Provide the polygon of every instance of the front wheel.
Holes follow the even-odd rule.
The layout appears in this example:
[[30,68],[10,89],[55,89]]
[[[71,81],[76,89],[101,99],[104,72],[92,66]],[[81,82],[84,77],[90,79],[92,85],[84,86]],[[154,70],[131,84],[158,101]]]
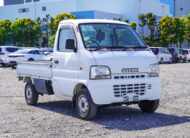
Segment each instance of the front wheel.
[[16,65],[11,65],[12,70],[13,69],[16,69]]
[[139,104],[139,106],[142,112],[149,113],[154,113],[159,106],[159,100],[154,100],[152,101],[141,101]]
[[36,105],[37,103],[39,94],[37,92],[34,86],[31,81],[29,82],[27,82],[25,88],[25,99],[27,104],[30,105]]
[[76,98],[76,110],[81,119],[87,120],[91,120],[92,119],[96,116],[97,110],[97,105],[93,103],[93,101],[87,88],[84,88],[82,89],[77,93]]

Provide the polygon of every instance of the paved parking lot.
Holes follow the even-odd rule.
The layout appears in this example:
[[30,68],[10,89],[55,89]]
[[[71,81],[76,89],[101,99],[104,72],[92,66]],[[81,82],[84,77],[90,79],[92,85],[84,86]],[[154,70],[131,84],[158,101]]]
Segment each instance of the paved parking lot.
[[180,64],[170,64],[160,65],[161,78],[162,82],[162,90],[163,94],[159,108],[155,114],[150,114],[142,113],[136,105],[127,107],[126,106],[118,107],[105,107],[100,110],[95,120],[91,121],[84,121],[79,119],[74,109],[72,109],[71,103],[55,97],[56,96],[39,96],[39,104],[36,106],[29,106],[25,104],[24,95],[24,82],[18,82],[16,78],[16,71],[9,68],[4,68],[0,67],[0,137],[19,137],[17,138],[26,137],[37,137],[41,138],[56,137],[82,137],[80,138],[89,137],[161,137],[186,137],[190,138],[190,63],[182,63]]

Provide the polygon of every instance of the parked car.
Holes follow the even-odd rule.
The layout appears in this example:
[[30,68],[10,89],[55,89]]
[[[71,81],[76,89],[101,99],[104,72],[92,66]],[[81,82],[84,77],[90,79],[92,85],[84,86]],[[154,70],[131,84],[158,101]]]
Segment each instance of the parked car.
[[41,48],[41,49],[45,54],[49,54],[53,53],[53,48]]
[[162,64],[163,63],[172,63],[173,61],[172,55],[171,54],[168,50],[167,48],[159,47],[152,47],[150,48],[152,51],[156,56],[158,60],[158,62]]
[[17,75],[19,80],[23,80],[26,84],[25,88],[25,100],[28,105],[33,105],[37,104],[38,96],[45,94],[52,95],[54,94],[58,97],[72,101],[73,107],[75,107],[78,114],[82,119],[87,120],[93,119],[96,115],[98,107],[106,105],[138,104],[142,112],[152,113],[159,107],[159,100],[161,97],[161,90],[158,63],[156,57],[144,42],[131,27],[126,23],[118,21],[106,20],[67,20],[60,22],[58,29],[54,47],[53,62],[49,61],[44,62],[39,61],[19,63],[17,67]]
[[24,49],[22,50],[18,50],[18,51],[8,55],[8,59],[9,63],[13,69],[14,67],[15,69],[15,65],[16,66],[18,62],[27,61],[43,60],[49,60],[49,58],[45,53],[40,50],[36,49]]
[[53,58],[53,48],[41,48],[41,49],[44,53],[48,55],[49,58],[47,59],[52,60]]
[[190,49],[183,49],[183,52],[186,58],[186,60],[190,62]]
[[172,48],[168,48],[168,49],[172,55],[173,57],[174,62],[177,62],[175,63],[180,62],[186,62],[186,57],[183,51],[181,50],[183,49],[173,47]]
[[8,65],[9,62],[8,62],[7,58],[9,54],[19,50],[20,48],[13,46],[0,46],[0,64],[3,66]]

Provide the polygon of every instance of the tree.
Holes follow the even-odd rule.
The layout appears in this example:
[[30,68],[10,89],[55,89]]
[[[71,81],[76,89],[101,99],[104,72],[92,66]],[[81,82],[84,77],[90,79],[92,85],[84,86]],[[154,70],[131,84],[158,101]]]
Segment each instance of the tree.
[[172,33],[172,18],[169,16],[164,16],[166,17],[162,17],[159,22],[160,37],[161,40],[160,41],[161,45],[164,46],[169,46],[169,45],[172,41],[172,36],[173,38]]
[[138,19],[139,18],[141,22],[142,23],[138,25],[142,28],[142,36],[144,36],[144,27],[146,26],[147,22],[146,16],[144,14],[140,14],[142,15],[139,15]]
[[180,18],[178,17],[174,17],[172,20],[172,35],[173,33],[172,37],[173,35],[172,42],[176,45],[174,46],[178,46],[178,43],[180,31]]
[[17,45],[22,46],[26,46],[24,47],[31,46],[36,46],[38,45],[39,37],[40,39],[41,26],[36,23],[37,22],[28,18],[22,18],[24,19],[20,19],[16,20],[13,24],[12,22],[11,29],[12,31],[17,44]]
[[49,38],[49,40],[48,45],[53,47],[54,45],[55,38],[56,34],[55,34]]
[[76,16],[72,14],[62,13],[64,14],[58,14],[55,18],[53,24],[53,29],[51,33],[52,35],[56,33],[58,26],[60,21],[67,19],[76,19]]
[[125,19],[124,21],[125,23],[129,23],[129,19]]
[[136,22],[131,22],[129,25],[135,30],[136,30],[136,25],[137,27]]
[[184,37],[188,42],[188,48],[190,45],[190,13],[185,21],[185,33]]
[[44,29],[42,39],[42,47],[47,47],[48,45],[49,37],[50,33],[49,29],[50,31],[49,26],[50,19],[51,19],[49,14],[47,14],[44,22],[42,25]]
[[148,28],[150,31],[150,36],[149,34],[148,38],[150,42],[150,45],[154,45],[155,39],[155,31],[157,24],[157,19],[156,15],[155,15],[152,13],[147,13],[146,16],[147,20],[146,23],[148,27]]
[[10,27],[12,23],[11,21],[7,19],[7,20],[0,21],[0,45],[4,45],[7,43],[5,42],[10,42],[11,36],[11,31]]
[[180,44],[180,48],[184,42],[185,38],[184,39],[185,31],[185,18],[181,17],[180,20],[180,27],[179,36],[179,40],[178,40]]

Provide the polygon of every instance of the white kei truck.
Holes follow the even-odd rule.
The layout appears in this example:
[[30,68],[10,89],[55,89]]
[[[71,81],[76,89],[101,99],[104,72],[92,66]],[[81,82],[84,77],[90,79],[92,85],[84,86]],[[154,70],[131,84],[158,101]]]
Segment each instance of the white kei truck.
[[159,100],[161,97],[161,91],[158,62],[156,57],[145,43],[133,29],[127,24],[123,22],[110,20],[86,19],[79,20],[69,20],[61,21],[58,27],[54,45],[53,60],[51,61],[34,61],[22,62],[18,64],[17,71],[18,79],[26,82],[25,91],[25,97],[27,105],[33,105],[37,104],[38,96],[46,94],[56,96],[71,101],[81,119],[88,120],[93,119],[96,115],[98,107],[110,105],[125,105],[138,104],[142,112],[152,113],[159,107]]

